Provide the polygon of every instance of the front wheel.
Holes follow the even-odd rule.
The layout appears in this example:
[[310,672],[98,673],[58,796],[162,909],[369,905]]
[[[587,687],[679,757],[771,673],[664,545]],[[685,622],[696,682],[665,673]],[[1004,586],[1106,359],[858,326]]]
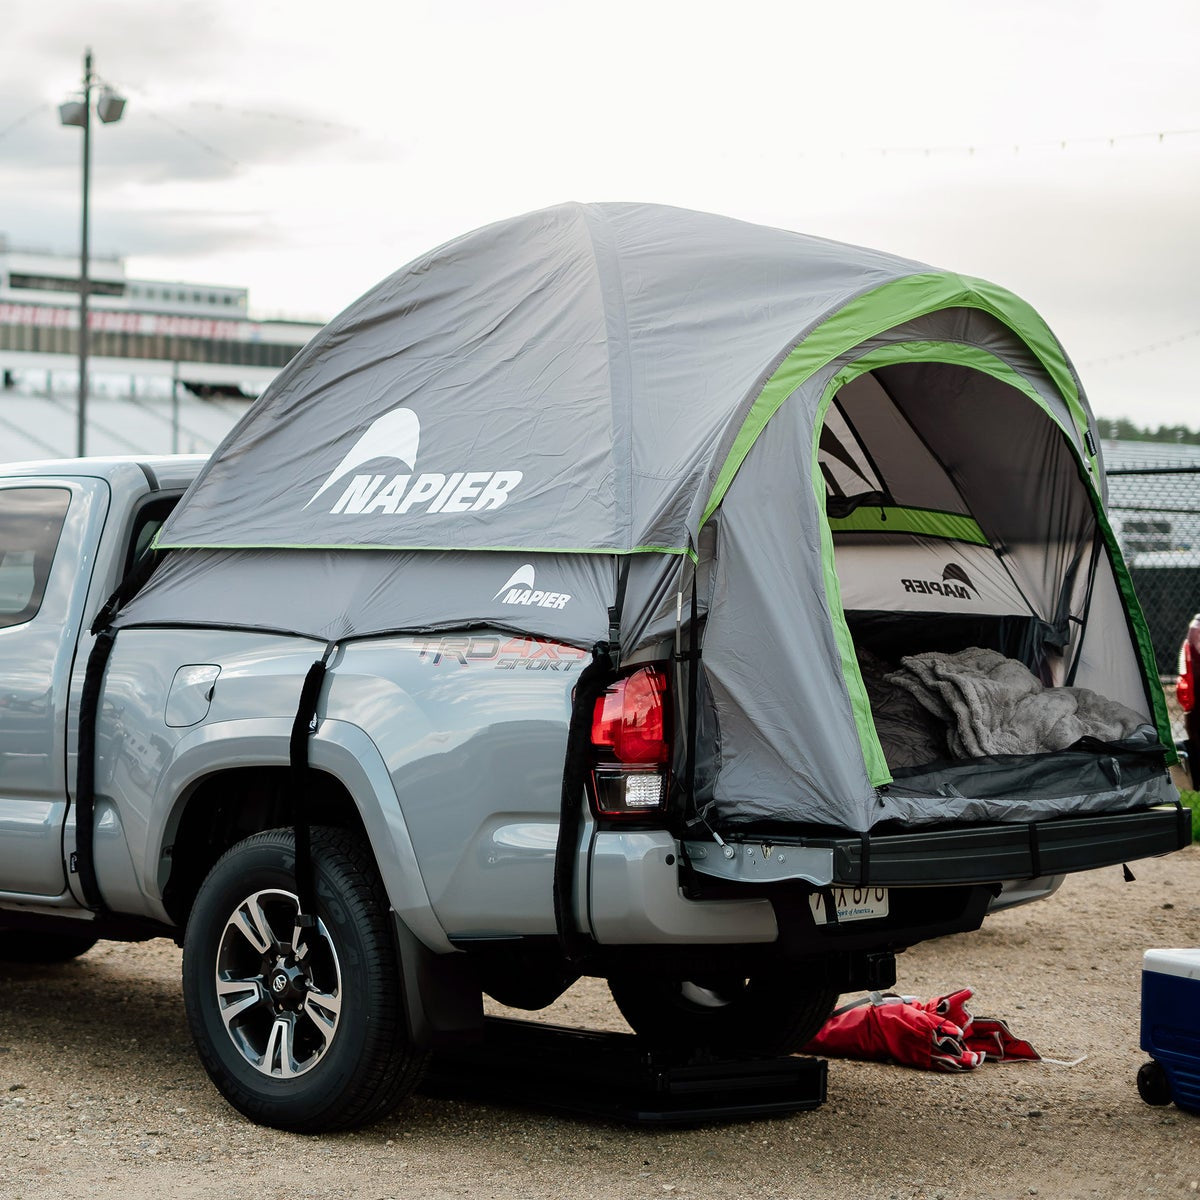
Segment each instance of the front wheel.
[[400,997],[400,965],[388,918],[388,903],[367,848],[341,830],[314,828],[312,838],[318,907],[316,927],[304,930],[295,925],[299,907],[294,888],[294,837],[290,830],[271,830],[238,843],[219,860],[200,889],[188,923],[183,954],[184,998],[189,1024],[203,1063],[216,1086],[233,1106],[257,1123],[305,1133],[357,1127],[384,1116],[418,1082],[425,1058],[410,1045]]
[[747,977],[723,974],[686,980],[622,977],[609,979],[609,987],[617,1006],[635,1033],[654,1048],[673,1053],[689,1053],[702,1050],[728,1056],[790,1054],[804,1046],[826,1021],[836,1004],[838,989],[785,972],[771,971]]

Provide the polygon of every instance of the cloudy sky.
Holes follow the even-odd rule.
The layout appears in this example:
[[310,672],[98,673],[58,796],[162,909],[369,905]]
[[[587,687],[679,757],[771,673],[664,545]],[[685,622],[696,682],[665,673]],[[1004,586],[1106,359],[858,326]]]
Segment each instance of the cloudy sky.
[[94,134],[93,247],[126,256],[131,274],[249,286],[255,312],[328,317],[407,259],[469,228],[565,200],[646,200],[703,209],[871,246],[1000,282],[1036,305],[1069,348],[1099,415],[1200,426],[1200,393],[1191,382],[1200,348],[1200,5],[1193,0],[1008,0],[1002,5],[956,0],[862,0],[846,5],[658,0],[393,2],[289,0],[0,0],[0,229],[13,244],[71,251],[78,247],[80,134],[58,126],[54,106],[78,87],[85,44],[93,48],[97,73],[129,98],[125,119]]

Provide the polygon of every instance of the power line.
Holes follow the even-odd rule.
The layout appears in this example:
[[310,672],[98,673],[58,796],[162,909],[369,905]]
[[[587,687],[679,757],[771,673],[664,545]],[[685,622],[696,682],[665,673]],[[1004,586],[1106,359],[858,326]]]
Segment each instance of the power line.
[[833,154],[839,157],[971,157],[998,154],[1018,154],[1049,150],[1062,152],[1087,147],[1104,147],[1115,149],[1137,142],[1161,145],[1167,141],[1200,136],[1200,128],[1190,128],[1105,135],[1095,135],[1036,140],[1025,142],[1007,142],[950,144],[923,146],[885,146],[856,149],[800,151],[799,157],[828,157]]
[[[140,89],[127,86],[126,90],[136,92],[143,102],[143,109],[146,114],[169,128],[177,134],[191,141],[212,155],[236,167],[242,166],[239,161],[197,135],[182,127],[144,103],[145,95]],[[0,140],[15,131],[33,117],[50,107],[46,102],[39,102],[15,121],[0,129]],[[112,86],[97,75],[96,82],[105,86]]]
[[[126,91],[131,92],[139,98],[139,110],[168,128],[178,135],[192,142],[209,154],[235,167],[242,167],[241,163],[235,158],[203,138],[180,125],[152,107],[148,102],[149,96],[143,89],[133,85],[124,85]],[[110,87],[107,80],[101,80],[97,80]]]
[[360,133],[361,131],[349,125],[332,121],[264,110],[241,108],[214,101],[191,101],[190,108],[207,108],[251,119],[260,119],[298,126],[321,128],[347,133]]
[[238,160],[213,145],[202,138],[179,125],[152,109],[145,108],[146,114],[169,128],[179,135],[191,141],[210,154],[236,167],[243,165]]
[[39,102],[21,117],[7,126],[0,130],[0,139],[2,139],[16,130],[35,115],[45,110],[49,105],[45,102]]
[[[251,119],[263,119],[291,125],[321,128],[358,135],[361,131],[340,123],[262,110],[244,109],[213,101],[192,101],[189,106],[193,108],[206,108]],[[236,158],[152,108],[146,102],[146,94],[136,87],[127,88],[139,96],[143,109],[149,116],[165,125],[179,135],[188,139],[212,155],[236,167],[243,165]]]
[[1143,356],[1200,337],[1200,328],[1173,337],[1131,348],[1127,350],[1080,363],[1080,367],[1089,368]]

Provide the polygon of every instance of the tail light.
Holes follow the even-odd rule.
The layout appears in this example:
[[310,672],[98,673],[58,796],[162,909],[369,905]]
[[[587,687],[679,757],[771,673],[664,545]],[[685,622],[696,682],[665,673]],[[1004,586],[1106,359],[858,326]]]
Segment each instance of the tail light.
[[1181,709],[1186,713],[1190,713],[1195,708],[1197,681],[1197,651],[1188,640],[1181,645],[1178,669],[1179,674],[1176,686],[1176,694]]
[[648,664],[617,680],[595,704],[592,723],[593,768],[593,803],[597,816],[631,818],[651,816],[665,811],[670,757],[670,716],[667,702],[668,674],[663,667]]

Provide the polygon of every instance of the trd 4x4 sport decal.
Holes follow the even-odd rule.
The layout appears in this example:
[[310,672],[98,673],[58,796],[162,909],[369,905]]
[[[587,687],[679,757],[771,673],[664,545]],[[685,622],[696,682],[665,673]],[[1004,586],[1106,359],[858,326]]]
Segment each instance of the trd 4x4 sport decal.
[[[501,507],[524,477],[521,471],[475,471],[429,472],[414,474],[421,434],[419,418],[412,410],[400,407],[381,415],[366,429],[306,505],[311,505],[351,471],[356,471],[329,510],[331,514],[357,515],[379,512],[400,515],[412,512],[417,515],[487,511]],[[382,459],[394,459],[408,468],[408,472],[390,475],[358,473],[358,468]]]
[[579,648],[537,638],[503,637],[492,635],[447,635],[428,639],[414,638],[408,643],[418,654],[420,662],[434,667],[447,666],[488,667],[495,670],[570,673],[590,659],[590,655]]

